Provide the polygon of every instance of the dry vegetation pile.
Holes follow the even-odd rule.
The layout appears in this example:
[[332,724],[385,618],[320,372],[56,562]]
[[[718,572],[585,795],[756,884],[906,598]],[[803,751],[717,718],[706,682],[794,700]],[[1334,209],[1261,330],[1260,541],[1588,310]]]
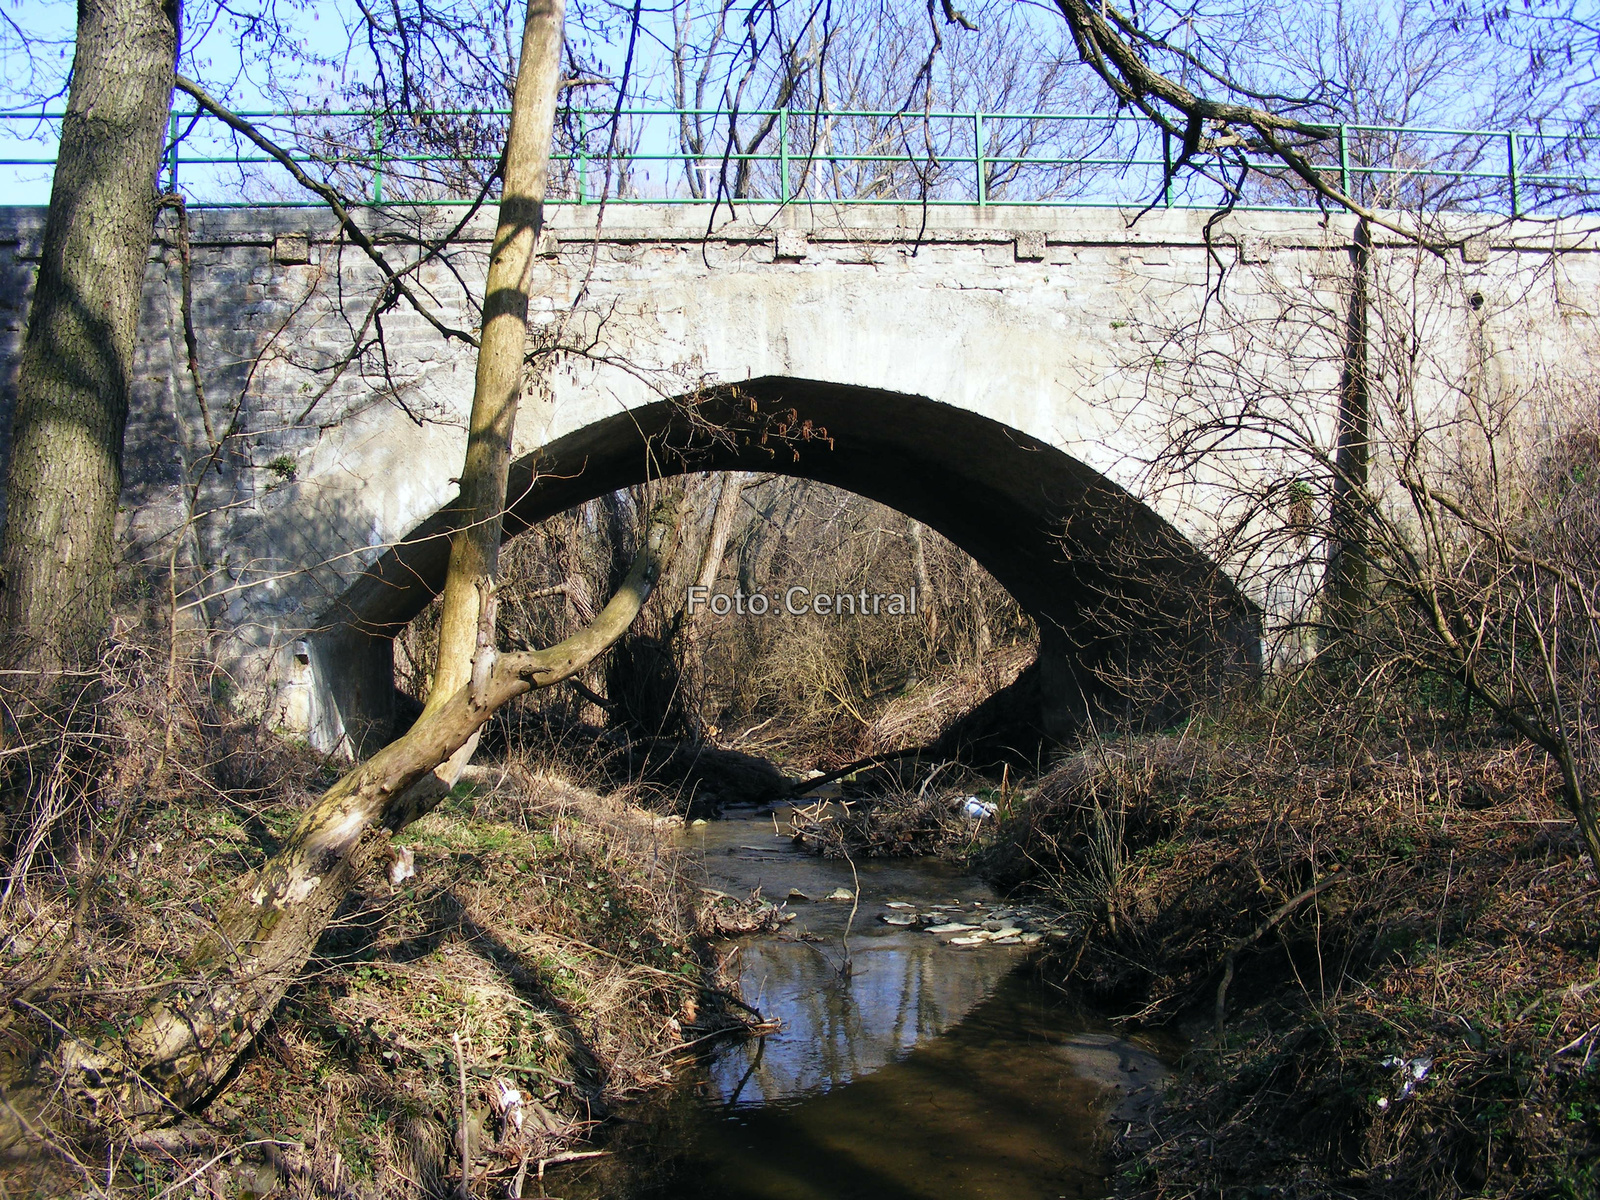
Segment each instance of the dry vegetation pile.
[[859,787],[858,799],[821,799],[794,809],[788,826],[797,840],[813,852],[829,858],[943,855],[964,858],[980,846],[986,818],[978,819],[963,810],[968,798],[999,807],[1008,803],[1007,793],[989,780],[946,763],[932,771],[920,770],[913,764],[894,771],[873,772]]
[[[4,1166],[8,1194],[154,1194],[185,1179],[225,1196],[286,1186],[303,1195],[437,1195],[460,1184],[459,1129],[467,1128],[476,1194],[562,1153],[620,1099],[669,1082],[695,1042],[749,1024],[751,1015],[716,985],[717,958],[700,934],[705,896],[685,874],[665,824],[619,798],[606,798],[514,762],[477,770],[438,809],[399,835],[392,875],[368,878],[323,937],[311,966],[229,1088],[204,1111],[136,1140],[115,1137],[115,1116],[47,1109],[35,1141]],[[115,1040],[163,983],[178,977],[220,894],[271,852],[334,769],[319,757],[250,726],[221,723],[196,695],[171,705],[159,680],[165,665],[123,646],[99,678],[77,680],[80,703],[23,721],[39,735],[8,752],[4,939],[0,948],[6,1090],[48,1077],[48,1051],[62,1027]]]
[[1120,1131],[1118,1194],[1133,1197],[1244,1196],[1594,1196],[1600,1183],[1600,985],[1596,985],[1600,890],[1558,796],[1556,772],[1522,747],[1401,738],[1335,743],[1199,729],[1184,736],[1116,740],[1061,762],[1016,809],[978,859],[999,880],[1042,890],[1085,921],[1086,936],[1062,949],[1061,972],[1110,1011],[1136,1023],[1181,1023],[1202,1045],[1152,1125]]

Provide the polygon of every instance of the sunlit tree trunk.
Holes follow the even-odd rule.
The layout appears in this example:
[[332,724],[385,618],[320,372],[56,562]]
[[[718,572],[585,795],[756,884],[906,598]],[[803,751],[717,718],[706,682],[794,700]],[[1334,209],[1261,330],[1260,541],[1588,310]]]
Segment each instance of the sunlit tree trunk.
[[304,968],[321,933],[350,888],[392,836],[429,811],[440,793],[418,794],[413,785],[471,740],[499,707],[522,694],[575,677],[624,634],[647,599],[675,545],[680,508],[675,497],[663,503],[653,515],[628,577],[589,627],[551,648],[498,655],[491,667],[424,712],[409,732],[348,773],[314,803],[275,855],[244,879],[218,907],[211,934],[191,955],[189,981],[175,986],[145,1012],[119,1047],[101,1047],[70,1039],[61,1049],[61,1065],[69,1088],[104,1113],[110,1108],[132,1123],[145,1123],[208,1100]]
[[302,969],[332,914],[390,836],[428,811],[447,789],[418,785],[430,777],[440,784],[441,764],[462,763],[490,715],[515,696],[574,677],[620,637],[637,615],[675,541],[678,517],[676,500],[654,514],[632,569],[611,601],[588,628],[549,650],[495,653],[493,587],[505,504],[511,433],[524,374],[528,293],[541,216],[561,57],[562,0],[530,0],[515,93],[500,218],[487,280],[476,388],[445,596],[444,629],[430,702],[409,733],[351,771],[313,805],[278,852],[219,903],[211,935],[193,953],[187,982],[176,984],[144,1013],[118,1047],[100,1047],[69,1039],[62,1047],[60,1061],[68,1086],[88,1103],[142,1123],[202,1102],[215,1092]]
[[[482,329],[460,495],[452,510],[456,524],[442,604],[440,635],[428,711],[446,703],[469,680],[481,643],[493,636],[495,586],[513,434],[525,372],[529,294],[543,214],[563,47],[564,0],[529,0],[506,150],[502,195],[482,309]],[[476,746],[475,736],[420,783],[423,790],[452,788]]]
[[178,0],[79,0],[75,55],[34,296],[21,360],[8,477],[3,557],[5,630],[16,640],[10,652],[17,665],[47,668],[76,660],[93,649],[105,632],[113,589],[114,534],[139,306],[157,205],[157,174],[172,93],[178,40]]
[[[745,474],[731,471],[722,478],[694,585],[709,592],[720,574],[732,528],[741,508]],[[686,627],[692,628],[693,618],[697,613],[686,614]]]
[[927,563],[924,531],[921,522],[912,519],[908,524],[908,535],[912,545],[914,584],[917,590],[916,603],[923,614],[927,632],[927,641],[930,654],[936,652],[938,632],[938,599],[935,593]]

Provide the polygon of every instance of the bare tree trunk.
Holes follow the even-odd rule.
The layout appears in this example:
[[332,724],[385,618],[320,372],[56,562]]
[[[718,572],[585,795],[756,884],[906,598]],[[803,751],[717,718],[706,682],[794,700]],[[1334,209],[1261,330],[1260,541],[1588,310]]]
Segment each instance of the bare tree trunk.
[[9,468],[3,560],[5,627],[18,642],[13,652],[18,665],[49,668],[91,652],[105,631],[112,596],[115,522],[140,299],[157,206],[156,179],[173,85],[178,38],[178,0],[80,0],[72,80],[52,188],[39,271],[22,357]]
[[1371,246],[1370,230],[1365,219],[1358,219],[1351,247],[1352,269],[1349,308],[1346,319],[1331,511],[1331,544],[1325,584],[1325,623],[1328,635],[1335,636],[1347,630],[1359,614],[1368,586],[1366,520],[1362,508],[1368,473],[1370,429],[1369,346],[1369,285]]
[[[729,472],[722,476],[693,586],[699,589],[702,597],[709,595],[721,572],[733,526],[740,512],[746,475],[741,472]],[[681,612],[681,644],[682,666],[680,672],[686,694],[683,710],[697,740],[702,740],[715,729],[708,729],[704,720],[706,680],[699,608],[685,604]]]
[[973,624],[973,645],[976,661],[981,664],[992,648],[993,641],[991,628],[989,623],[983,584],[983,574],[976,561],[968,555],[962,555],[962,562],[967,594],[966,598]]
[[[730,472],[723,476],[694,585],[709,591],[719,575],[734,522],[740,510],[745,476],[742,472]],[[687,614],[686,623],[692,627],[694,614]]]
[[304,815],[279,852],[239,884],[215,917],[215,932],[197,948],[188,964],[199,981],[180,984],[148,1010],[116,1051],[72,1040],[61,1048],[60,1063],[70,1088],[102,1114],[141,1125],[202,1102],[213,1094],[302,970],[320,934],[349,889],[392,835],[426,813],[440,793],[419,795],[413,785],[472,739],[498,708],[519,695],[575,677],[624,634],[647,599],[675,545],[680,505],[675,497],[656,509],[627,579],[589,627],[551,648],[505,654],[445,699],[430,706],[407,734],[346,774]]
[[423,715],[406,735],[348,773],[307,812],[282,848],[220,905],[212,935],[191,956],[195,981],[174,986],[113,1052],[69,1040],[60,1056],[70,1087],[98,1110],[141,1123],[203,1100],[215,1090],[300,972],[326,923],[386,838],[427,812],[455,779],[438,768],[464,762],[481,727],[500,706],[520,694],[573,677],[616,641],[636,617],[676,536],[677,503],[659,509],[619,592],[589,628],[548,650],[496,655],[494,581],[506,494],[511,435],[524,374],[528,293],[539,228],[561,60],[563,0],[529,0],[506,156],[504,192],[487,281],[477,380],[445,597],[443,629],[432,693]]
[[908,525],[908,534],[912,544],[914,578],[917,591],[916,604],[923,613],[926,623],[928,644],[930,655],[936,649],[938,626],[937,600],[927,566],[923,526],[919,521],[909,520]]
[[[525,374],[529,290],[543,213],[563,45],[564,0],[528,0],[509,131],[498,224],[487,275],[473,403],[459,497],[453,511],[456,522],[443,598],[438,649],[428,710],[447,703],[468,682],[483,642],[493,637],[495,587],[513,433]],[[437,769],[423,788],[452,788],[476,746],[474,738]]]

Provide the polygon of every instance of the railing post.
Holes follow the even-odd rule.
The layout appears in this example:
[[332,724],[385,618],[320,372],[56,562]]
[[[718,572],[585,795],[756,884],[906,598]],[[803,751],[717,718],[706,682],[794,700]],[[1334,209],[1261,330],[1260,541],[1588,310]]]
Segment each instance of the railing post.
[[1169,130],[1162,130],[1163,147],[1163,164],[1164,168],[1163,185],[1164,206],[1170,208],[1173,202],[1173,170],[1171,148],[1171,134]]
[[1338,147],[1340,188],[1341,194],[1347,197],[1351,196],[1349,176],[1349,151],[1347,126],[1341,123],[1338,127]]
[[977,205],[982,206],[987,205],[987,197],[984,146],[984,120],[982,112],[975,112],[973,116],[975,137],[974,150],[974,158],[976,177],[976,187]]
[[178,145],[179,115],[175,110],[170,114],[169,133],[170,146],[168,160],[168,192],[173,193],[177,192],[178,162]]
[[1519,172],[1520,162],[1518,135],[1515,131],[1507,131],[1508,175],[1510,191],[1511,214],[1512,218],[1521,217],[1521,205]]
[[790,197],[789,162],[788,153],[788,129],[787,106],[778,111],[779,162],[780,172],[780,201],[786,204]]
[[374,142],[372,203],[376,205],[383,202],[382,192],[384,135],[382,113],[374,113]]
[[587,175],[588,159],[586,149],[586,132],[581,112],[577,121],[578,128],[577,153],[578,176],[577,183],[577,202],[580,206],[587,204]]

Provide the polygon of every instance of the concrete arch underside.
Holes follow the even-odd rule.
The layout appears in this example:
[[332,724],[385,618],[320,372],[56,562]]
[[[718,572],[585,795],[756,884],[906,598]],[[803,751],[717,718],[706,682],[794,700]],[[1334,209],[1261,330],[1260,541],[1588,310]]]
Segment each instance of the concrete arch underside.
[[[1039,623],[1041,728],[1062,738],[1091,720],[1114,714],[1168,720],[1225,678],[1260,666],[1261,614],[1224,575],[1161,517],[1101,474],[1058,449],[977,413],[919,396],[801,379],[770,377],[623,410],[577,429],[519,460],[511,472],[507,538],[565,509],[650,478],[690,471],[750,470],[791,474],[841,487],[885,504],[934,528],[976,558]],[[452,515],[447,507],[424,521],[366,571],[323,613],[311,642],[319,740],[369,753],[394,727],[393,638],[443,588]]]

